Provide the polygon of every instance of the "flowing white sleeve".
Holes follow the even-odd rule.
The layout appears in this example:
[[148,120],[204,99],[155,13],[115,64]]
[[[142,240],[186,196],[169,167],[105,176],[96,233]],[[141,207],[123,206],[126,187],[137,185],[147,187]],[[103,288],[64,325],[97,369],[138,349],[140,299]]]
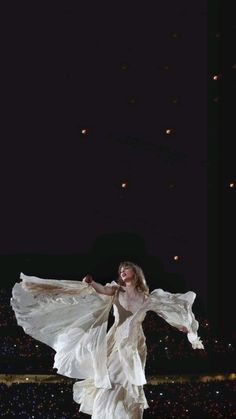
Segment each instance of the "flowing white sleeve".
[[102,386],[109,386],[110,382],[106,368],[106,343],[107,321],[113,298],[109,296],[99,294],[89,285],[80,281],[45,279],[25,275],[21,273],[20,277],[23,281],[15,284],[12,290],[12,297],[10,303],[15,314],[18,325],[22,327],[25,333],[53,348],[56,352],[53,366],[58,369],[58,373],[73,378],[93,378],[96,384]]
[[195,318],[192,308],[193,303],[196,297],[196,293],[189,291],[183,294],[177,293],[172,293],[165,291],[162,289],[154,289],[149,296],[146,302],[146,309],[149,310],[154,311],[168,323],[172,326],[180,330],[182,327],[186,327],[188,331],[187,335],[188,339],[191,344],[193,349],[204,349],[204,346],[202,342],[197,333],[199,327],[199,323]]

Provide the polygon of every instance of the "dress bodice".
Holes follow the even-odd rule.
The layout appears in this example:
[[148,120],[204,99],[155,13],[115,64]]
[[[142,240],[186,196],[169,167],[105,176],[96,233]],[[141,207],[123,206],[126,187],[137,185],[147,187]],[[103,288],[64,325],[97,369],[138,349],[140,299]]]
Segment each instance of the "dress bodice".
[[124,306],[120,303],[119,296],[119,292],[117,292],[114,299],[113,304],[113,312],[115,319],[115,323],[120,326],[123,323],[130,317],[133,316],[133,312],[130,311],[124,308]]
[[144,344],[145,339],[143,331],[142,324],[146,314],[142,309],[142,303],[140,303],[140,307],[133,313],[132,311],[126,309],[120,301],[119,296],[119,292],[117,292],[113,300],[113,313],[115,320],[113,325],[108,334],[109,344],[112,339],[115,346],[119,347],[122,341],[126,340],[128,336],[131,343],[138,347],[140,343]]

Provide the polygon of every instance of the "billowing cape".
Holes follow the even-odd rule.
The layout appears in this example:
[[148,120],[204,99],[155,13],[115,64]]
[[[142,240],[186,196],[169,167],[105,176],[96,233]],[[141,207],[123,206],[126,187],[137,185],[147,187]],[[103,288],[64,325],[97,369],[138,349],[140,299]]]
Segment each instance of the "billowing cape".
[[[93,379],[96,387],[111,388],[109,376],[107,369],[107,328],[108,316],[114,300],[114,296],[98,294],[91,285],[79,281],[44,279],[33,276],[28,276],[21,273],[19,277],[22,281],[14,285],[10,302],[15,314],[18,325],[22,327],[25,333],[51,347],[56,351],[53,368],[57,368],[57,373],[69,377],[81,379]],[[172,326],[180,330],[184,325],[188,330],[187,337],[193,349],[205,349],[197,333],[199,324],[192,311],[192,306],[196,296],[195,292],[189,291],[183,294],[175,294],[159,289],[154,289],[143,304],[127,322],[119,343],[119,351],[124,363],[130,371],[131,383],[138,385],[146,384],[144,372],[141,376],[135,378],[135,362],[141,363],[137,354],[134,332],[137,321],[143,320],[147,311],[151,310],[155,312]],[[109,285],[118,285],[113,280]]]

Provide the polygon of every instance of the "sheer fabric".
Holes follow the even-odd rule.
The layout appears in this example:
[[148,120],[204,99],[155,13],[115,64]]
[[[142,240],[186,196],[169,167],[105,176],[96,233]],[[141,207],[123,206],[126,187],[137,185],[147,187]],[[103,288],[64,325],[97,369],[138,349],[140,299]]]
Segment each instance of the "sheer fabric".
[[[120,303],[118,290],[114,296],[108,296],[97,293],[92,286],[80,281],[45,279],[25,275],[21,273],[20,277],[22,281],[14,285],[12,292],[11,305],[15,313],[18,325],[22,327],[27,334],[55,349],[54,366],[58,374],[78,379],[73,386],[73,400],[80,404],[80,411],[92,415],[92,419],[111,419],[141,419],[144,411],[148,406],[142,386],[146,383],[145,368],[147,349],[142,324],[147,311],[151,310],[155,312],[174,328],[181,329],[184,325],[188,330],[187,337],[193,349],[205,349],[197,333],[199,325],[191,308],[197,294],[191,291],[183,294],[173,294],[160,289],[153,290],[135,313],[127,310]],[[108,315],[113,306],[114,322],[108,333],[107,329]],[[106,286],[118,285],[114,280]]]

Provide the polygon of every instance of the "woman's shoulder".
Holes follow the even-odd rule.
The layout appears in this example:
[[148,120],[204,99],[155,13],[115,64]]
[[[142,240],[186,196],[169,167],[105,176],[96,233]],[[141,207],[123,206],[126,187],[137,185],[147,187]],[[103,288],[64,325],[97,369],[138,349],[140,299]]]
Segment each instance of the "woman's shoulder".
[[107,282],[105,286],[107,287],[111,287],[116,293],[120,291],[120,286],[116,281],[112,281],[108,283]]

